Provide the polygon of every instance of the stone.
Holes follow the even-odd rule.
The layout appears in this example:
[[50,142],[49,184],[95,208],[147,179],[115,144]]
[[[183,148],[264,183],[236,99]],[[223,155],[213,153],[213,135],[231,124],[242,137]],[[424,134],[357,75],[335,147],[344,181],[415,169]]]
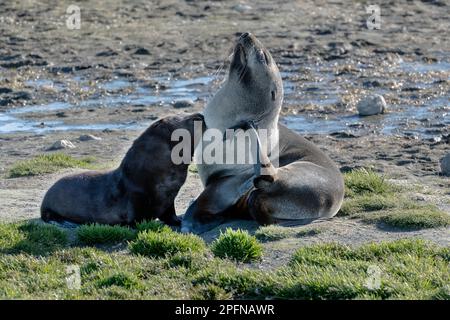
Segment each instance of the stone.
[[441,159],[440,165],[442,174],[446,176],[450,176],[450,152]]
[[386,104],[385,100],[382,95],[376,94],[372,94],[374,95],[367,96],[360,100],[358,104],[357,105],[357,109],[360,116],[368,116],[380,114],[384,113],[386,109]]
[[150,51],[145,48],[139,48],[133,53],[136,55],[150,55]]
[[73,149],[77,147],[71,142],[72,141],[62,139],[64,140],[61,140],[57,141],[47,150],[52,150],[69,149]]
[[252,8],[252,7],[244,3],[240,3],[232,7],[233,10],[243,13],[243,12],[247,12],[253,9]]
[[185,108],[193,107],[194,106],[194,102],[191,100],[182,100],[174,102],[173,107],[178,109]]
[[91,140],[99,141],[103,139],[100,137],[95,136],[91,134],[84,134],[86,135],[81,135],[79,138],[80,141],[93,141]]

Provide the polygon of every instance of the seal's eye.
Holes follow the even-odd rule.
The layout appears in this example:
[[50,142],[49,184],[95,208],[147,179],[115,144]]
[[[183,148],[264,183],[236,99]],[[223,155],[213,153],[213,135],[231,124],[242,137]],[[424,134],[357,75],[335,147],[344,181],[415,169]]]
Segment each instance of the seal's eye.
[[275,91],[271,91],[271,96],[273,101],[275,101],[276,96]]

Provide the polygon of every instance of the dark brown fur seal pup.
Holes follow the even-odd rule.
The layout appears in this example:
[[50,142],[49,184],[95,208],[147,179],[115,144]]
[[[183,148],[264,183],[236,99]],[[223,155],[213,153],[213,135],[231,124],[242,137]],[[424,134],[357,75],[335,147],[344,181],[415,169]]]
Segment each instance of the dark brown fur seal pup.
[[130,225],[145,219],[158,219],[170,225],[179,225],[181,220],[175,215],[174,200],[179,190],[184,183],[187,176],[188,163],[174,164],[171,158],[172,147],[180,142],[171,141],[172,132],[177,129],[185,129],[189,131],[191,139],[189,147],[192,155],[194,147],[194,121],[203,121],[203,116],[199,114],[194,114],[183,118],[177,117],[167,117],[152,124],[139,138],[135,140],[119,167],[115,170],[107,172],[88,172],[65,177],[56,182],[46,193],[41,206],[41,216],[44,221],[83,223],[121,224]]

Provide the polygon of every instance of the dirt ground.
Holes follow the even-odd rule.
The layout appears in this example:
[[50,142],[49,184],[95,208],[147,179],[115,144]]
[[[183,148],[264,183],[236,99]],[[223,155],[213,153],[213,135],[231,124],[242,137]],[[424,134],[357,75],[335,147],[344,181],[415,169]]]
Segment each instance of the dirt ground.
[[[325,150],[344,171],[359,167],[370,167],[392,178],[395,183],[414,187],[413,195],[419,201],[434,203],[450,214],[450,178],[440,175],[439,161],[450,150],[450,35],[449,4],[445,1],[386,1],[381,4],[381,30],[369,30],[366,26],[368,1],[262,1],[245,3],[237,1],[76,1],[81,10],[81,28],[73,31],[66,27],[66,9],[73,1],[34,1],[0,2],[0,120],[18,109],[17,122],[34,123],[29,130],[0,132],[0,221],[13,221],[38,218],[40,202],[46,190],[59,178],[72,170],[42,176],[6,179],[7,169],[16,162],[42,153],[57,140],[69,139],[77,148],[63,151],[74,156],[94,156],[101,162],[117,164],[140,132],[153,121],[163,116],[200,111],[226,75],[226,61],[237,35],[244,31],[251,31],[264,43],[278,63],[284,79],[286,95],[281,121],[294,128]],[[444,245],[450,245],[449,229],[433,229],[409,232],[385,229],[341,217],[318,223],[325,231],[314,236],[266,244],[271,258],[287,256],[299,245],[315,242],[334,241],[352,244],[416,236]],[[383,93],[388,105],[388,114],[375,117],[370,121],[355,120],[355,105],[362,95],[373,91]],[[172,80],[208,77],[207,83],[187,84],[177,92],[182,99],[184,89],[194,96],[188,108],[174,108],[172,100],[163,98],[173,93]],[[190,201],[202,190],[196,174],[190,174],[177,199],[177,213],[183,214]],[[238,221],[224,225],[255,230],[255,223]],[[103,140],[79,141],[78,136],[91,132]],[[81,130],[75,126],[93,125],[100,124],[101,129]],[[297,116],[312,120],[312,126],[303,127]],[[218,229],[203,235],[208,242],[217,235]],[[328,128],[337,118],[346,128]],[[52,130],[52,122],[68,126],[63,130]],[[155,93],[160,100],[152,101],[145,92]],[[69,103],[72,107],[57,106],[54,102]],[[43,105],[47,107],[36,113],[32,108]],[[104,85],[118,80],[124,82],[110,86]],[[126,124],[129,128],[115,127],[114,124]],[[30,111],[22,110],[23,106],[32,106]]]

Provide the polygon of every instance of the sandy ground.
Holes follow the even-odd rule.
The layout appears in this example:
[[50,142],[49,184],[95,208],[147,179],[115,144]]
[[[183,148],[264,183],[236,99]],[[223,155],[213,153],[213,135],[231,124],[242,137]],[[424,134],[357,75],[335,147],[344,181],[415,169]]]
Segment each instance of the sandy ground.
[[[69,30],[65,25],[65,11],[71,1],[49,1],[0,2],[0,112],[8,112],[26,106],[51,104],[56,101],[69,103],[78,107],[59,110],[47,109],[39,113],[25,112],[20,115],[21,121],[34,120],[45,128],[55,119],[68,125],[137,123],[144,127],[162,116],[200,111],[209,97],[218,87],[226,72],[223,67],[238,32],[251,31],[268,47],[280,67],[287,88],[282,121],[290,125],[289,116],[301,115],[315,118],[317,128],[328,131],[324,134],[301,131],[330,155],[344,171],[365,166],[386,174],[400,184],[414,187],[411,193],[418,201],[434,203],[450,214],[450,179],[440,175],[439,160],[449,151],[450,69],[446,66],[450,60],[449,5],[444,1],[392,1],[381,4],[382,16],[381,30],[369,30],[365,26],[367,1],[263,1],[245,4],[237,1],[81,1],[81,30]],[[6,172],[13,163],[42,153],[58,139],[68,139],[76,145],[75,149],[63,151],[75,156],[93,156],[111,166],[118,163],[142,127],[135,129],[4,132],[0,134],[0,221],[14,221],[38,218],[41,199],[49,186],[62,176],[74,170],[36,177],[6,179]],[[442,245],[449,245],[449,228],[407,232],[380,228],[344,218],[336,218],[329,221],[316,222],[324,231],[318,235],[266,244],[272,258],[288,256],[296,246],[314,242],[335,241],[352,244],[416,236],[434,241]],[[325,120],[354,114],[358,97],[372,90],[383,92],[392,114],[413,107],[420,112],[429,101],[435,109],[422,118],[395,122],[395,129],[387,133],[378,127],[389,115],[353,126],[348,130],[328,130]],[[191,108],[175,109],[170,102],[121,102],[117,108],[109,108],[107,98],[136,93],[139,88],[165,95],[168,91],[162,79],[189,79],[210,76],[213,82],[200,88]],[[196,174],[190,174],[177,199],[177,213],[182,214],[189,203],[202,189]],[[102,84],[113,79],[125,79],[128,86],[105,89]],[[223,226],[244,227],[255,231],[255,223],[238,221]],[[101,141],[79,141],[78,137],[86,132],[101,137]],[[418,63],[428,71],[423,73],[400,69]],[[325,102],[330,96],[329,84],[337,88],[338,101]],[[82,102],[91,100],[104,102],[83,109]],[[220,230],[214,230],[203,236],[210,242]],[[319,93],[317,100],[303,100],[315,92]],[[36,85],[40,80],[51,81],[50,85],[46,83]]]

